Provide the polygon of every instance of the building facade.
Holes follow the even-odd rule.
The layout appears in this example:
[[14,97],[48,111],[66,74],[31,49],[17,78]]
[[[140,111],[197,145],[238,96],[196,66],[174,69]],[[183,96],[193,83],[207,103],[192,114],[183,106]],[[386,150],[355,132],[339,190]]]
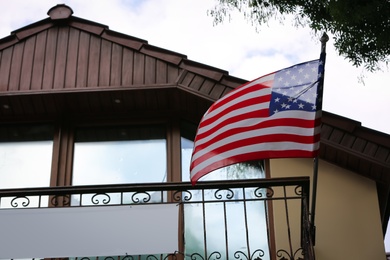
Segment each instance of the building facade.
[[[315,229],[311,225],[309,212],[313,193],[312,159],[280,159],[252,162],[220,171],[213,180],[201,182],[194,187],[188,183],[188,164],[197,125],[208,108],[212,103],[246,81],[230,75],[226,71],[190,60],[184,55],[150,45],[147,41],[110,30],[108,26],[73,16],[73,10],[65,5],[57,5],[49,10],[47,18],[14,31],[7,37],[0,40],[0,216],[7,220],[3,227],[20,226],[2,237],[3,251],[7,250],[6,258],[55,258],[100,257],[122,259],[274,259],[385,259],[383,239],[389,216],[390,136],[362,127],[359,123],[324,111],[323,118],[316,204]],[[44,237],[59,237],[28,247],[33,238],[20,239],[46,230],[45,225],[53,229]],[[150,211],[131,211],[125,220],[119,218],[127,205],[142,205]],[[110,225],[89,226],[91,219],[109,218],[117,216],[119,225],[113,225],[117,219],[110,220]],[[83,243],[87,240],[91,242],[79,246],[91,251],[77,250],[78,246],[69,242]],[[21,222],[34,218],[37,221],[20,228]],[[98,233],[79,240],[81,233],[92,234],[94,230]],[[126,230],[127,237],[119,236],[120,230]],[[47,223],[54,215],[59,222]],[[20,234],[12,242],[10,233]],[[63,225],[74,232],[67,235]],[[124,250],[110,251],[117,245]],[[33,226],[39,226],[34,232],[29,229]],[[103,240],[101,247],[93,244]],[[98,236],[114,231],[110,236]]]

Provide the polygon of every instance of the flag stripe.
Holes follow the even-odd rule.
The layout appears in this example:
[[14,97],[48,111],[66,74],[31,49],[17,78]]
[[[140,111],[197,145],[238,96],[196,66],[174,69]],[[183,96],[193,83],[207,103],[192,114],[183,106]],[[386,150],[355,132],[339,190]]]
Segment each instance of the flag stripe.
[[[267,91],[263,94],[265,95],[268,91],[270,94],[270,88],[273,82],[274,77],[274,73],[264,77],[261,77],[253,81],[240,86],[233,91],[227,94],[221,99],[216,102],[210,107],[209,111],[204,115],[208,116],[212,116],[216,113],[219,112],[223,112],[217,109],[224,106],[224,108],[228,107],[227,103],[232,101],[235,102],[239,101],[241,96],[243,96],[248,93],[256,91]],[[212,113],[210,110],[214,110],[216,112]]]
[[[210,140],[215,141],[226,135],[233,134],[244,131],[255,129],[264,128],[281,125],[292,126],[297,126],[307,128],[312,128],[320,124],[320,120],[313,121],[313,114],[303,111],[299,111],[300,118],[281,118],[276,115],[274,120],[266,120],[265,118],[251,117],[246,114],[244,118],[238,117],[236,121],[232,118],[224,123],[219,125],[219,128],[214,131],[210,131],[202,133],[197,135],[198,137],[195,143],[195,148],[197,148],[203,144],[209,142]],[[256,114],[256,112],[252,112],[252,114]]]
[[257,159],[295,157],[314,157],[318,152],[320,140],[320,128],[322,92],[318,87],[319,78],[323,73],[323,61],[316,60],[296,65],[256,79],[237,88],[213,104],[205,114],[200,122],[195,140],[190,168],[191,174],[191,180],[193,184],[202,176],[215,169],[234,163]]
[[[267,108],[267,112],[269,106],[270,90],[264,91],[259,91],[260,93],[249,93],[245,100],[233,100],[225,105],[217,108],[213,107],[209,109],[210,112],[204,116],[200,124],[199,128],[198,133],[204,132],[218,126],[219,123],[233,116],[241,115],[249,111],[253,112],[261,110]],[[268,116],[268,114],[264,114],[263,116]],[[261,92],[266,92],[262,94]],[[223,113],[223,116],[220,114]],[[257,96],[262,95],[264,96]]]
[[313,141],[312,137],[317,135],[320,131],[320,127],[315,128],[315,134],[312,129],[304,129],[297,127],[285,127],[277,126],[269,128],[263,129],[256,129],[248,131],[242,132],[237,133],[233,135],[230,135],[222,139],[213,141],[203,145],[200,145],[200,149],[194,150],[193,160],[197,159],[203,155],[209,153],[215,153],[215,149],[222,147],[223,149],[227,149],[229,144],[235,143],[238,147],[248,140],[260,142],[265,142],[268,140],[275,142],[279,140],[274,138],[276,136],[283,137],[287,140],[290,140],[298,142],[306,143],[305,138],[311,142]]
[[[313,128],[303,128],[295,126],[274,126],[265,128],[257,129],[256,126],[248,129],[234,129],[229,132],[234,132],[236,133],[232,134],[228,132],[220,135],[219,136],[206,143],[197,145],[194,151],[193,159],[198,159],[196,158],[205,153],[212,152],[215,147],[223,146],[233,142],[239,141],[247,139],[258,136],[266,137],[267,138],[271,138],[270,134],[271,135],[281,134],[285,134],[287,139],[288,134],[294,136],[294,138],[298,138],[306,136],[311,137],[314,133],[321,131],[319,126],[315,129],[313,134]],[[257,140],[262,140],[261,138]]]
[[196,171],[196,173],[192,177],[193,180],[198,180],[199,178],[212,171],[219,168],[236,163],[247,161],[257,160],[260,158],[291,158],[295,157],[308,158],[316,157],[317,153],[316,151],[312,152],[308,152],[300,150],[290,150],[288,151],[259,151],[251,153],[241,154],[232,157],[217,161],[205,167],[201,170]]
[[[313,139],[320,139],[315,136],[310,139],[306,138],[295,138],[291,136],[287,138],[282,135],[276,135],[272,136],[274,142],[265,142],[266,139],[263,137],[255,137],[244,140],[239,141],[241,145],[237,146],[234,143],[230,144],[225,147],[221,147],[203,155],[203,156],[198,158],[193,161],[195,170],[197,166],[201,167],[205,163],[209,161],[218,160],[222,158],[219,156],[228,156],[230,151],[234,155],[240,155],[233,152],[238,151],[243,152],[242,148],[250,151],[249,149],[253,143],[258,142],[256,143],[263,142],[256,148],[266,149],[269,151],[281,151],[291,150],[312,151],[319,142],[313,142]],[[288,147],[288,149],[285,148]]]
[[310,144],[302,145],[304,144],[294,144],[295,149],[291,149],[287,150],[285,148],[291,146],[292,142],[280,142],[278,143],[268,143],[256,144],[248,146],[239,147],[239,148],[222,153],[213,157],[209,158],[193,167],[193,171],[197,173],[199,177],[210,171],[214,170],[226,165],[230,165],[234,163],[246,161],[255,160],[259,158],[281,158],[296,157],[309,158],[314,156],[318,153],[315,152],[319,146],[319,141],[318,143]]
[[[250,118],[254,119],[257,118],[263,122],[262,118],[268,116],[269,112],[268,108],[264,108],[260,105],[251,106],[244,109],[238,110],[237,113],[231,113],[229,117],[224,118],[215,122],[210,122],[210,124],[202,126],[203,131],[198,131],[197,135],[199,136],[198,140],[199,140],[215,133],[220,129],[230,127],[230,128],[234,126],[238,123],[243,121],[246,118]],[[250,109],[255,109],[259,109],[254,111]]]

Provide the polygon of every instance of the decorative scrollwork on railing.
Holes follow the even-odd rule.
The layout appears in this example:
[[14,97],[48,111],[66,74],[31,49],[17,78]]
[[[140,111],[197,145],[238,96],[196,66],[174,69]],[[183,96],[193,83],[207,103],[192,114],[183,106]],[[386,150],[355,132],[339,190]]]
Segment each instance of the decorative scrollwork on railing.
[[295,251],[295,252],[291,254],[289,253],[285,250],[281,249],[277,251],[277,256],[279,260],[304,260],[303,253],[303,248],[300,248]]
[[240,251],[236,251],[234,254],[234,257],[237,259],[245,259],[249,260],[249,258],[244,252]]
[[222,256],[220,252],[215,252],[217,251],[213,252],[212,252],[207,259],[207,260],[220,259],[221,259]]
[[199,260],[197,259],[204,260],[205,258],[203,256],[198,253],[194,253],[190,255],[190,259],[193,260]]
[[225,199],[229,199],[229,200],[233,198],[234,198],[234,191],[228,188],[224,189],[219,189],[215,191],[214,196],[216,199],[220,200],[224,198],[225,196]]
[[[111,197],[106,193],[96,193],[96,194],[92,196],[91,201],[93,204],[98,205],[98,204],[102,204],[106,205],[110,203],[111,199]],[[101,198],[99,200],[99,197],[103,197]]]
[[257,249],[257,250],[253,252],[251,256],[246,255],[244,252],[240,251],[236,251],[234,254],[235,259],[243,259],[252,260],[250,259],[257,260],[262,260],[262,258],[265,254],[263,250],[259,249]]
[[298,185],[299,186],[296,186],[294,190],[296,195],[302,196],[302,186]]
[[[146,260],[160,260],[158,259],[166,260],[170,259],[174,260],[178,258],[177,257],[175,254],[170,254],[166,255],[144,255],[142,256],[144,260],[144,256]],[[140,259],[141,255],[127,255],[120,258],[118,259],[125,260],[131,260]],[[117,257],[107,257],[103,259],[106,260],[114,260],[119,258]]]
[[[96,257],[76,257],[77,260],[91,260],[96,259]],[[102,256],[102,258],[105,260],[114,260],[119,258],[117,257],[111,256],[107,256],[103,258]],[[124,259],[133,259],[132,255],[131,258],[121,258]],[[126,255],[125,257],[127,257]]]
[[163,258],[161,258],[161,255],[155,256],[157,255],[150,255],[146,256],[146,260],[157,260],[161,259],[165,260],[172,259],[172,260],[177,259],[177,256],[174,254],[169,254],[167,255]]
[[[151,196],[148,192],[144,191],[146,192],[135,192],[132,196],[131,198],[133,203],[146,203],[150,201],[151,197]],[[144,196],[143,198],[141,197]]]
[[258,249],[254,251],[251,256],[250,259],[257,260],[261,260],[262,258],[265,254],[263,250],[259,249]]
[[[51,199],[51,204],[56,207],[60,205],[61,204],[62,206],[70,206],[70,195],[54,195]],[[60,198],[62,198],[62,199],[61,203],[60,202]]]
[[[169,254],[165,255],[161,254],[162,255],[158,254],[159,255],[142,255],[142,259],[151,260],[161,260],[159,259],[166,260],[173,260],[177,259],[177,258],[176,254]],[[106,260],[114,260],[118,259],[123,260],[133,260],[140,259],[141,255],[127,255],[123,256],[114,256],[98,257]],[[78,258],[75,259],[79,260],[92,260],[97,258],[95,257],[82,257]]]
[[274,195],[274,190],[270,187],[266,187],[268,188],[256,188],[255,192],[254,190],[254,195],[258,198],[272,198]]
[[198,253],[194,253],[190,255],[190,259],[193,260],[207,260],[205,259],[210,260],[221,259],[222,257],[221,253],[216,251],[213,252],[206,258],[200,254]]
[[193,197],[191,192],[187,190],[182,190],[184,191],[175,191],[172,195],[173,201],[176,202],[187,202],[191,200],[192,198]]
[[15,208],[19,207],[19,205],[18,200],[22,200],[21,202],[21,206],[24,207],[28,207],[30,203],[30,199],[28,197],[24,196],[19,196],[14,198],[13,198],[10,203],[11,206]]

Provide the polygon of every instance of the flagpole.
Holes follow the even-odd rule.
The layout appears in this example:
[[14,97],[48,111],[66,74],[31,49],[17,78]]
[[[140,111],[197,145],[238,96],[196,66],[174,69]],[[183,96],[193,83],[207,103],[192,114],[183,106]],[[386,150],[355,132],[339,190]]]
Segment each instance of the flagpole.
[[[313,184],[311,212],[311,218],[310,222],[311,226],[311,232],[313,245],[315,245],[315,235],[316,231],[315,222],[316,199],[317,195],[317,189],[318,169],[318,163],[319,159],[318,156],[314,158],[313,167]],[[321,45],[321,57],[325,57],[326,49],[326,44],[329,39],[328,35],[325,32],[320,39]],[[318,87],[323,89],[324,83],[324,75],[321,75],[320,81]],[[325,58],[323,58],[324,60],[325,62]],[[322,65],[325,66],[325,64]]]

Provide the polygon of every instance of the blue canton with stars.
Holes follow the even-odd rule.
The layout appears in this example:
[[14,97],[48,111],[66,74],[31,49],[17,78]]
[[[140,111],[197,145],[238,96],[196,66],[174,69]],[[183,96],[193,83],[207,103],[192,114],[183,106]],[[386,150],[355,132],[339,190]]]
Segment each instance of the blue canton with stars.
[[281,111],[294,110],[298,110],[315,112],[322,109],[322,84],[318,84],[321,80],[323,76],[323,59],[321,59],[296,65],[289,68],[283,69],[275,73],[270,103],[270,116]]

